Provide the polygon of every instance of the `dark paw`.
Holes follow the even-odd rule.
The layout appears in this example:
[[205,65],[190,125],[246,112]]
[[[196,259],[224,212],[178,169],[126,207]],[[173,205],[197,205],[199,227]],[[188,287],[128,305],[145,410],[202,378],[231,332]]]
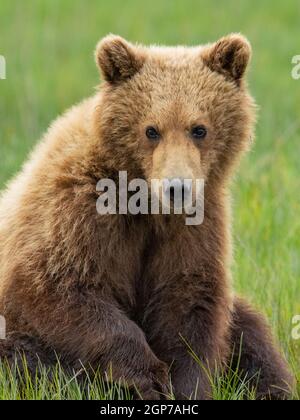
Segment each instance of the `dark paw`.
[[160,361],[155,361],[148,369],[137,375],[133,381],[135,385],[135,389],[136,397],[140,399],[147,400],[159,400],[168,399],[170,395],[170,391],[168,370],[168,366],[164,363]]

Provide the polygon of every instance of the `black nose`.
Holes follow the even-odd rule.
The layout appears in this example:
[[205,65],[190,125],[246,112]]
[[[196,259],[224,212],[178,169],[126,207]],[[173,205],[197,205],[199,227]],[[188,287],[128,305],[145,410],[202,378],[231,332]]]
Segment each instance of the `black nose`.
[[185,197],[191,192],[191,183],[187,179],[184,183],[184,179],[178,178],[174,178],[176,179],[169,179],[165,181],[164,187],[164,191],[170,198],[170,200],[174,202],[175,198],[180,197],[183,203]]

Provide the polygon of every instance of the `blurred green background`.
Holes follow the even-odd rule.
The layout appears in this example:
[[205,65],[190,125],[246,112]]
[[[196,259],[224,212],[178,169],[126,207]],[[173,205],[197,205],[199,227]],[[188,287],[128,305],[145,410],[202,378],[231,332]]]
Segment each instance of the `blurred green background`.
[[256,142],[252,152],[244,160],[233,186],[233,217],[235,248],[234,281],[237,290],[248,297],[267,314],[299,379],[300,373],[300,340],[296,341],[291,339],[292,317],[300,312],[300,145],[300,82],[291,77],[292,57],[300,53],[300,2],[296,0],[244,0],[239,1],[153,0],[149,2],[134,0],[88,0],[0,0],[0,54],[5,56],[7,63],[7,80],[0,80],[0,187],[19,169],[27,154],[53,119],[71,105],[92,93],[100,78],[92,55],[98,39],[111,32],[141,43],[178,44],[195,45],[212,41],[230,32],[241,32],[247,36],[252,44],[254,53],[249,78],[250,86],[260,108]]

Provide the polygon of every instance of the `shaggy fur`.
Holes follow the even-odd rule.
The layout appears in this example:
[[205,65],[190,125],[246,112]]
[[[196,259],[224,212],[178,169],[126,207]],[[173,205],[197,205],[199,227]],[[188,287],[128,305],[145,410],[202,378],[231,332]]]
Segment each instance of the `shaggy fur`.
[[[12,358],[16,349],[23,349],[32,358],[37,352],[44,361],[53,350],[71,365],[79,361],[106,370],[112,363],[114,379],[122,378],[138,387],[144,398],[153,399],[166,392],[170,373],[177,399],[189,397],[198,385],[197,399],[210,398],[210,385],[205,375],[188,354],[184,339],[210,369],[220,368],[228,362],[233,348],[238,348],[242,332],[244,351],[240,368],[252,372],[262,370],[257,395],[273,395],[278,398],[287,398],[293,381],[285,362],[274,346],[264,321],[245,304],[233,298],[230,275],[231,250],[228,183],[242,152],[248,149],[254,124],[254,103],[247,90],[243,77],[251,54],[249,43],[241,35],[230,35],[213,44],[194,48],[179,47],[171,48],[135,46],[116,36],[110,36],[101,41],[96,50],[96,59],[105,80],[96,95],[73,108],[53,124],[18,176],[11,182],[0,200],[0,313],[6,317],[10,339],[0,343],[0,355]],[[96,183],[101,178],[116,179],[120,170],[127,170],[129,180],[138,177],[146,179],[171,177],[200,178],[205,179],[205,217],[202,226],[186,226],[182,215],[157,216],[99,215],[96,211]],[[190,128],[203,123],[208,129],[207,138],[200,144],[189,137]],[[144,134],[148,125],[157,127],[161,134],[160,142],[150,142]]]

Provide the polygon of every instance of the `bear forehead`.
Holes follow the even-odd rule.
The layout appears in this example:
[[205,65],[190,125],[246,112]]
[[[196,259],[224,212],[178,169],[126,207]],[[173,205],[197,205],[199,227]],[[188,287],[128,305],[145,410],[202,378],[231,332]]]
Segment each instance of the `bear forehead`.
[[234,82],[226,80],[223,75],[211,71],[203,61],[201,56],[201,52],[204,46],[192,47],[186,47],[182,46],[172,47],[151,46],[137,48],[146,58],[142,67],[138,73],[134,75],[131,80],[123,85],[126,91],[130,90],[134,93],[138,90],[142,98],[149,93],[155,102],[168,99],[187,100],[191,101],[203,98],[206,94],[206,99],[210,100],[216,96],[222,97],[225,101],[226,97],[239,96],[245,92],[238,90]]
[[136,116],[143,114],[152,117],[160,115],[162,121],[172,116],[179,117],[189,120],[204,116],[212,112],[220,112],[219,109],[241,107],[243,96],[233,83],[229,82],[221,75],[212,72],[195,53],[196,48],[187,52],[176,48],[177,60],[172,54],[173,48],[167,48],[167,55],[164,48],[154,48],[154,53],[139,72],[129,81],[121,85],[115,92],[118,106],[126,105],[126,109],[131,108]]

